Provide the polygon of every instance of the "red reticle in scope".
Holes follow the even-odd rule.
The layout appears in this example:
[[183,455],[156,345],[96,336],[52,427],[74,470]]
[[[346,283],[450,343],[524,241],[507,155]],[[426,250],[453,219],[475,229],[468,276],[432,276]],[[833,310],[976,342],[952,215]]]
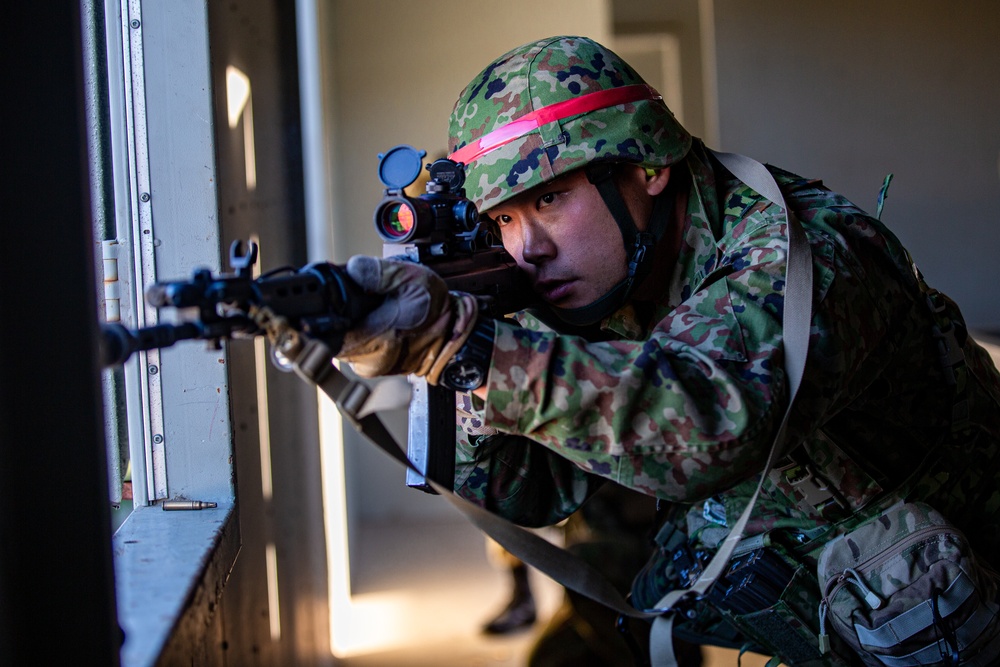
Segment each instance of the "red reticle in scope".
[[401,203],[397,203],[388,208],[384,220],[384,229],[390,236],[399,237],[405,236],[413,229],[414,223],[414,212],[408,205]]

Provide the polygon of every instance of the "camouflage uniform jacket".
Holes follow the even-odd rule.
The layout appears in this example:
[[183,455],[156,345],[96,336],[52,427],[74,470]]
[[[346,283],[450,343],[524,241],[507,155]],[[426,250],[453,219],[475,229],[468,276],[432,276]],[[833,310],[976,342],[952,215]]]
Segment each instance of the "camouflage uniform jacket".
[[[684,162],[673,167],[687,193],[682,245],[676,266],[662,268],[662,287],[651,300],[635,300],[603,323],[603,339],[556,334],[522,313],[521,326],[498,321],[485,405],[465,415],[457,454],[455,488],[459,494],[525,526],[552,524],[571,514],[606,479],[658,498],[692,505],[687,527],[711,547],[724,537],[757,482],[786,404],[786,385],[782,358],[781,321],[787,239],[775,206],[729,174],[697,141]],[[903,246],[880,222],[818,183],[772,168],[789,204],[804,227],[813,254],[814,284],[812,332],[805,377],[794,410],[791,436],[807,466],[832,483],[838,502],[852,511],[897,486],[923,461],[935,457],[919,493],[967,514],[951,520],[966,527],[983,526],[994,537],[978,546],[996,554],[1000,509],[1000,377],[985,351],[968,339],[958,373],[940,363],[934,327],[954,322],[960,339],[965,335],[958,308],[941,296],[942,315],[935,320]],[[796,474],[770,474],[747,535],[784,527],[805,540],[840,517],[806,501]],[[469,437],[465,431],[495,433]]]

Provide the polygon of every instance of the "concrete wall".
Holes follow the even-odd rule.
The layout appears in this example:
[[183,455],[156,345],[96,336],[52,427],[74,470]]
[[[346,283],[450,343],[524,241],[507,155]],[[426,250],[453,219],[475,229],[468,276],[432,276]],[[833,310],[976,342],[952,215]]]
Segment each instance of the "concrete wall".
[[[611,6],[614,36],[619,37],[665,33],[673,36],[680,42],[681,82],[683,101],[681,108],[670,107],[691,133],[708,141],[715,141],[714,117],[712,110],[714,86],[707,90],[703,79],[711,65],[712,54],[706,54],[704,50],[711,47],[711,40],[703,40],[701,12],[711,10],[711,2],[696,0],[612,0]],[[629,61],[651,85],[658,86],[663,85],[648,78],[649,74],[641,69],[640,63]],[[710,29],[711,24],[709,20],[703,29]]]
[[804,3],[791,0],[715,0],[715,11],[721,141],[722,150],[741,152],[807,176],[817,177],[873,213],[879,188],[886,173],[895,173],[883,219],[906,244],[931,285],[955,298],[972,327],[1000,329],[1000,297],[995,290],[1000,242],[998,158],[1000,154],[1000,54],[1000,4],[989,0],[948,3],[929,0],[846,0],[836,3]]

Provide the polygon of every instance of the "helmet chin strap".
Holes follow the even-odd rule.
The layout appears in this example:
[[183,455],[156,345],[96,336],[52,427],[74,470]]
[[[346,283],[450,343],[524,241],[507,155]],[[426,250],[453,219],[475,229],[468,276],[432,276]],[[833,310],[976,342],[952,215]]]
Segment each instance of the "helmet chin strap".
[[620,230],[628,262],[626,277],[593,303],[576,308],[560,308],[548,305],[532,310],[533,314],[544,322],[551,324],[550,314],[555,316],[561,323],[577,327],[584,327],[598,323],[624,305],[633,290],[649,274],[654,247],[663,235],[669,218],[671,197],[662,195],[655,198],[647,230],[642,232],[638,229],[614,180],[615,163],[594,163],[586,168],[588,179],[597,189]]

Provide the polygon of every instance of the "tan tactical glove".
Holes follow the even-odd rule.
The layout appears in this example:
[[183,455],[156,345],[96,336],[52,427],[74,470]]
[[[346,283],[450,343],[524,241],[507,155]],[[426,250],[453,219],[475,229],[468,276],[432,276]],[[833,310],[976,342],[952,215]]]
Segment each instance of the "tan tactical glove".
[[355,372],[364,377],[404,374],[424,376],[430,384],[436,384],[444,367],[469,336],[476,322],[478,307],[474,297],[466,293],[449,292],[443,280],[431,270],[415,262],[387,260],[366,256],[354,256],[347,262],[347,274],[365,291],[386,296],[385,301],[365,318],[360,326],[346,334],[343,346],[337,357],[350,363]]

